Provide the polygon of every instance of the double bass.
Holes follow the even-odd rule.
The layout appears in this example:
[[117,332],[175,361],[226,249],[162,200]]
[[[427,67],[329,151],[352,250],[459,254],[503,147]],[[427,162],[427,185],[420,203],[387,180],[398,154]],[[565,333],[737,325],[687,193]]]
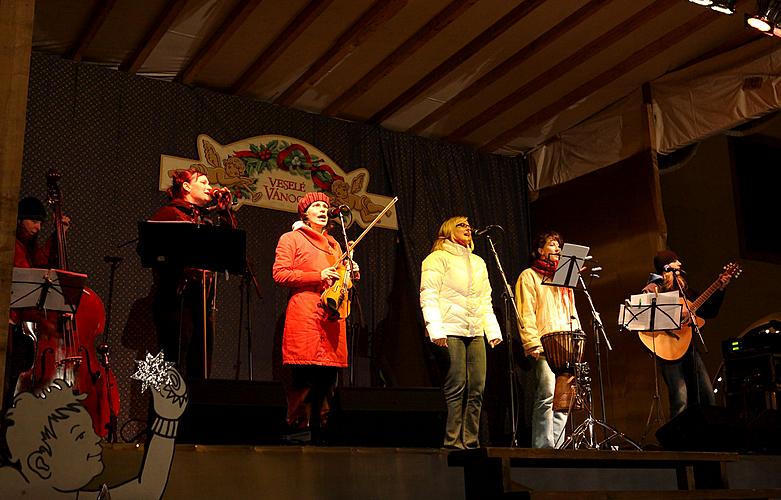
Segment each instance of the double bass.
[[[103,343],[96,349],[97,337],[103,333],[105,325],[105,310],[101,298],[89,287],[84,287],[75,313],[43,311],[31,327],[35,329],[35,354],[32,368],[20,375],[19,391],[40,392],[58,378],[70,384],[74,393],[87,395],[80,401],[92,418],[94,430],[99,436],[113,438],[119,406],[119,395],[116,379],[108,364],[108,351]],[[50,267],[67,270],[68,266],[66,238],[66,230],[62,213],[62,195],[58,185],[61,176],[55,168],[47,172],[47,201],[54,214],[56,242],[56,253],[50,263]]]

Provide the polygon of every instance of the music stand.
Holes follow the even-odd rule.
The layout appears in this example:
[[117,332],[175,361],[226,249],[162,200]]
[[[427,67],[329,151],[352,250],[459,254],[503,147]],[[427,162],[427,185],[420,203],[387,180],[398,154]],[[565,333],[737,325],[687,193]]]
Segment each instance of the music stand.
[[143,267],[157,267],[161,265],[168,265],[176,267],[202,269],[218,272],[226,271],[235,275],[241,275],[245,272],[246,260],[246,235],[245,231],[224,226],[217,226],[209,224],[196,224],[184,221],[139,221],[138,226],[139,241],[138,250]]
[[75,313],[77,309],[87,277],[86,274],[77,273],[56,269],[26,268],[13,267],[10,308],[36,308],[42,310]]
[[569,243],[565,243],[562,248],[560,256],[556,270],[552,278],[548,281],[544,278],[541,284],[552,286],[571,288],[577,288],[578,284],[579,272],[583,266],[588,255],[589,247]]
[[679,301],[677,291],[658,294],[650,293],[631,296],[619,309],[619,328],[628,331],[651,332],[652,341],[654,384],[654,392],[641,442],[645,445],[645,441],[652,424],[652,417],[656,409],[655,424],[662,424],[662,418],[658,379],[658,362],[656,352],[656,336],[655,332],[680,329],[681,322],[682,305]]
[[[188,268],[202,270],[204,274],[202,300],[203,322],[203,370],[204,378],[208,378],[207,315],[207,296],[205,275],[206,271],[225,272],[236,275],[243,275],[246,267],[246,235],[245,231],[228,227],[209,224],[199,224],[183,221],[139,221],[138,226],[139,243],[137,248],[143,267],[156,268],[163,266],[171,268]],[[217,275],[215,274],[212,284],[214,292],[212,306],[212,321],[215,311]],[[179,326],[179,355],[181,355],[181,320]]]

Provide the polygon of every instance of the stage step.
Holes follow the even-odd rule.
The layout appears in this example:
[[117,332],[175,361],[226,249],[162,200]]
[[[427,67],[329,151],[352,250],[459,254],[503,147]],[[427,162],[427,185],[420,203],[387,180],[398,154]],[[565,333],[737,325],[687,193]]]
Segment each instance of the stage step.
[[[637,500],[663,498],[699,499],[732,498],[781,498],[781,490],[730,489],[726,465],[741,460],[737,453],[612,451],[600,450],[549,450],[487,447],[473,450],[452,451],[448,456],[448,464],[452,467],[464,467],[465,500],[481,500],[485,498],[562,499],[566,498],[621,499]],[[557,485],[544,489],[513,480],[510,473],[512,468],[523,469],[560,469],[562,481],[586,469],[617,469],[643,471],[668,471],[676,477],[677,490],[651,491],[654,486],[647,490],[623,491],[620,486],[614,491],[581,491],[582,487],[569,483],[571,491],[558,491]]]
[[636,491],[523,491],[506,493],[499,498],[503,500],[571,500],[575,499],[582,500],[714,500],[743,499],[762,500],[781,499],[781,489],[719,489],[718,490]]

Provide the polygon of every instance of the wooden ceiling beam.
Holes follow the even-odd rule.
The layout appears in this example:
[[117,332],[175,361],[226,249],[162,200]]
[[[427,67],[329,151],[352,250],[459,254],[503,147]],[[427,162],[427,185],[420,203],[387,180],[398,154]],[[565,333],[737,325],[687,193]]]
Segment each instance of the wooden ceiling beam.
[[411,36],[400,46],[371,69],[359,80],[339,96],[323,110],[323,115],[336,116],[348,106],[368,91],[416,52],[477,2],[477,0],[454,0],[439,12],[428,22]]
[[76,61],[81,61],[84,53],[87,49],[102,26],[109,15],[117,0],[98,0],[97,4],[92,10],[89,20],[81,32],[76,42],[68,52],[66,58]]
[[466,61],[544,2],[544,0],[526,0],[496,22],[476,37],[397,97],[368,119],[372,123],[381,123],[417,98],[425,91],[443,79]]
[[680,4],[679,0],[656,0],[628,19],[621,22],[610,30],[587,44],[564,59],[497,102],[487,108],[446,136],[445,140],[457,142],[462,140],[500,115],[541,90],[555,81],[593,58],[609,47],[629,36],[636,30],[674,6]]
[[133,52],[130,57],[119,66],[119,70],[135,73],[142,67],[151,53],[168,30],[175,21],[187,2],[187,0],[170,0],[166,5],[162,12],[158,17],[142,42]]
[[407,4],[407,0],[378,0],[350,26],[301,76],[278,97],[274,102],[286,106],[292,106],[298,98],[317,83],[354,51],[361,43],[395,15]]
[[217,54],[227,42],[245,22],[251,15],[261,2],[261,0],[240,0],[228,15],[220,26],[214,31],[209,39],[198,51],[185,68],[180,71],[175,79],[186,85],[190,85],[200,72]]
[[334,0],[312,0],[306,4],[296,16],[281,30],[279,34],[259,56],[255,59],[238,79],[231,86],[230,93],[237,95],[245,95],[269,67],[279,58],[281,54],[297,40]]
[[702,13],[683,24],[673,29],[661,37],[638,50],[619,63],[595,77],[553,103],[530,116],[517,125],[505,131],[479,148],[482,151],[493,151],[505,145],[531,126],[551,119],[570,106],[600,90],[639,66],[647,62],[657,55],[669,50],[677,44],[721,18],[721,14],[709,10]]
[[591,0],[591,1],[519,50],[507,59],[459,92],[412,126],[406,131],[413,134],[421,133],[444,117],[457,105],[483,92],[490,86],[561,37],[584,22],[613,0]]

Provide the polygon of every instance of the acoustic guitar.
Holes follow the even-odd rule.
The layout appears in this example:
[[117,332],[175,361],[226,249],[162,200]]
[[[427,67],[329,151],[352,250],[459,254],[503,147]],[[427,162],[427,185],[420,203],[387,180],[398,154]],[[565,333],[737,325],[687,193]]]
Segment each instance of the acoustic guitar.
[[[686,353],[692,339],[693,321],[699,329],[705,324],[705,320],[697,316],[696,312],[722,285],[722,278],[737,278],[742,271],[738,263],[729,263],[715,281],[695,300],[688,303],[689,309],[693,314],[692,318],[676,330],[638,331],[639,338],[650,351],[663,360],[672,361],[679,359]],[[682,296],[680,300],[684,311],[688,310]]]

